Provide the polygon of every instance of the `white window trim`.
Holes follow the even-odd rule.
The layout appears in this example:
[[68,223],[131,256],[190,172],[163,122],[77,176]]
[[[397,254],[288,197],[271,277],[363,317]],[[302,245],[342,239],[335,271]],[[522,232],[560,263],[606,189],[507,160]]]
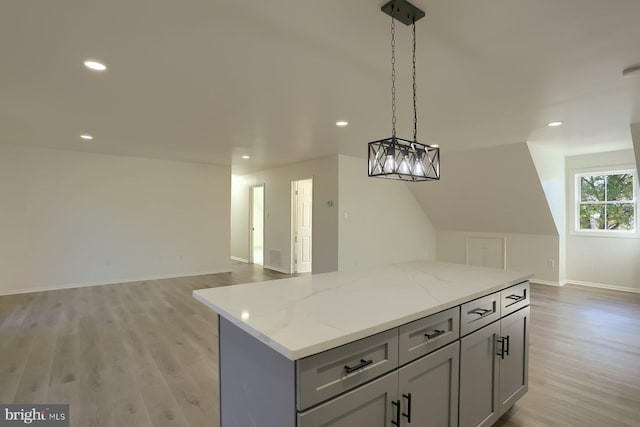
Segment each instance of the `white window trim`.
[[[574,236],[593,237],[622,238],[640,238],[639,216],[640,216],[638,196],[640,194],[639,177],[634,165],[630,164],[624,165],[614,165],[606,167],[574,169],[570,171],[572,177],[571,184],[571,194],[572,196],[569,222],[570,226],[570,235]],[[580,177],[594,175],[609,175],[617,173],[631,173],[634,177],[634,198],[633,202],[635,205],[635,230],[631,231],[619,230],[580,230],[579,225],[580,187],[578,183]]]

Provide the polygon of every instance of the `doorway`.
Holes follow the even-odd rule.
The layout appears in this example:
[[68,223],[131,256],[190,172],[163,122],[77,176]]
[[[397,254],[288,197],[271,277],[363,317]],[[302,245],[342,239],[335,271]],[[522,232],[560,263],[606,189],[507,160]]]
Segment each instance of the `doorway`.
[[254,264],[263,265],[264,263],[264,184],[261,185],[250,187],[250,262]]
[[312,271],[312,222],[313,200],[313,180],[310,178],[304,180],[292,181],[292,264],[294,273],[303,273]]

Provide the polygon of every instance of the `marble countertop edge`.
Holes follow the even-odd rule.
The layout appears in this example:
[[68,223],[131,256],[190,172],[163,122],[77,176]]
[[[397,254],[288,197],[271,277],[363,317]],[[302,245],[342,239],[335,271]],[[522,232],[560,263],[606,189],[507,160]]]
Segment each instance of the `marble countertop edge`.
[[[493,293],[533,278],[533,274],[513,272],[499,270],[513,276],[510,280],[498,281],[492,286],[472,285],[479,289],[443,302],[433,301],[422,310],[413,310],[404,312],[392,319],[381,319],[371,318],[366,326],[351,330],[345,329],[342,333],[334,332],[329,334],[324,330],[328,325],[317,321],[309,321],[309,334],[303,338],[293,339],[285,333],[285,340],[278,340],[279,332],[269,333],[264,331],[270,329],[265,326],[261,328],[244,320],[239,316],[238,301],[229,301],[223,297],[217,298],[220,289],[225,293],[233,292],[229,288],[245,287],[252,284],[235,285],[228,287],[203,289],[193,291],[193,296],[199,301],[218,314],[290,360],[297,360],[386,331],[425,317]],[[272,323],[285,308],[278,308],[275,316],[271,311],[263,316]],[[312,331],[315,326],[319,330],[318,338],[314,340]],[[295,281],[296,278],[276,280],[282,285],[288,281]],[[288,330],[288,323],[282,328],[286,332],[293,333],[295,338],[295,331]],[[258,282],[262,286],[269,286],[270,281]],[[320,338],[322,334],[330,336]],[[294,341],[301,341],[297,345]]]

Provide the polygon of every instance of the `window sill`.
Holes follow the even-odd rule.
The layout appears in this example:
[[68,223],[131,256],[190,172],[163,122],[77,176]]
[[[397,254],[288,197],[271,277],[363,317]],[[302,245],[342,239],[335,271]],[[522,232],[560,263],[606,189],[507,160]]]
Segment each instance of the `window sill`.
[[569,237],[586,237],[609,238],[636,239],[640,239],[640,234],[638,231],[634,232],[612,232],[604,231],[600,232],[594,231],[573,231],[569,233]]

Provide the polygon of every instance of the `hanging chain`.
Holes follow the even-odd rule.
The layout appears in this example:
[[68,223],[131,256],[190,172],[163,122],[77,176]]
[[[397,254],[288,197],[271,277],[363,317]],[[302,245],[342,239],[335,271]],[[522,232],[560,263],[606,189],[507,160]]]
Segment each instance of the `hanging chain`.
[[413,21],[413,98],[414,120],[414,131],[413,138],[414,142],[417,142],[417,110],[416,87],[416,33],[415,18]]
[[396,94],[395,79],[395,20],[392,16],[391,21],[391,55],[392,77],[392,86],[391,90],[392,94],[392,135],[395,140],[396,134],[396,105],[395,98]]

